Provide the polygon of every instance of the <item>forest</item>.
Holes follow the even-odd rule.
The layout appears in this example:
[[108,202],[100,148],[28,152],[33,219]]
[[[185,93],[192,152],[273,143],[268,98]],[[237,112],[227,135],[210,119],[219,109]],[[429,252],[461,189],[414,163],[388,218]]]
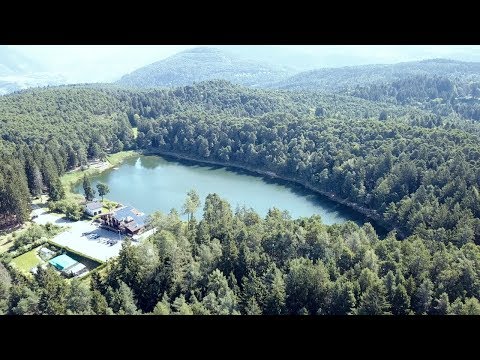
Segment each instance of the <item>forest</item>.
[[[31,198],[46,192],[53,202],[66,197],[60,179],[65,172],[85,166],[88,160],[125,150],[166,152],[267,171],[354,204],[393,232],[380,240],[370,224],[323,225],[319,217],[295,219],[275,208],[263,219],[247,208],[233,212],[230,205],[213,193],[205,199],[203,218],[182,222],[175,212],[151,216],[151,225],[162,230],[138,247],[126,243],[118,259],[103,274],[93,273],[89,284],[79,280],[65,281],[52,270],[40,271],[32,281],[0,265],[0,311],[11,314],[115,313],[120,314],[154,313],[160,314],[479,314],[480,172],[479,123],[461,118],[455,111],[442,114],[414,104],[417,94],[399,101],[398,94],[375,99],[357,94],[327,94],[319,92],[254,89],[216,80],[170,89],[129,89],[114,85],[80,85],[31,89],[0,97],[0,227],[6,228],[29,221]],[[426,89],[438,84],[425,78]],[[440,92],[432,95],[448,100],[448,94]],[[132,128],[139,130],[136,139]]]
[[[40,269],[33,279],[25,278],[14,270],[9,273],[0,263],[0,311],[9,314],[92,314],[217,315],[280,315],[284,314],[307,315],[345,315],[349,314],[370,315],[445,314],[479,315],[480,276],[480,251],[477,245],[468,242],[460,247],[414,236],[400,242],[392,233],[384,239],[379,239],[371,225],[367,223],[361,227],[351,222],[329,226],[324,225],[318,215],[307,218],[293,219],[286,213],[274,208],[262,219],[253,210],[242,208],[232,211],[230,204],[213,193],[204,199],[203,216],[198,220],[191,216],[188,222],[181,221],[176,209],[167,214],[155,213],[149,218],[150,226],[156,226],[159,231],[136,247],[126,240],[118,257],[108,264],[104,273],[95,272],[87,279],[66,281],[52,269]],[[186,201],[185,212],[192,212],[201,204],[190,201],[195,196],[191,191]]]

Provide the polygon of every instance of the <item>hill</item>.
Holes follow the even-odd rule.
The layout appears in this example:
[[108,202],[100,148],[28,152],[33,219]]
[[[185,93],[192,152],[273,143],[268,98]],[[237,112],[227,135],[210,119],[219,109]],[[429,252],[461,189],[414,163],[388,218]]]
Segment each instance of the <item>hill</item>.
[[15,50],[7,46],[0,46],[0,95],[6,94],[31,87],[51,85],[58,85],[64,83],[65,81],[64,77],[58,74],[46,72],[44,66]]
[[400,80],[409,76],[426,75],[445,75],[451,77],[457,77],[466,78],[471,77],[476,78],[480,78],[480,63],[455,61],[456,60],[438,59],[431,59],[422,61],[410,62],[387,65],[372,65],[356,66],[336,68],[327,68],[302,72],[272,85],[272,87],[285,89],[298,90],[310,90],[335,91],[352,89],[358,85],[362,85],[388,81]]
[[260,86],[279,81],[293,74],[292,70],[286,68],[241,58],[226,51],[208,47],[199,47],[181,52],[165,59],[141,68],[121,78],[117,84],[135,87],[149,87],[187,85],[206,80],[215,79],[221,79],[248,86]]

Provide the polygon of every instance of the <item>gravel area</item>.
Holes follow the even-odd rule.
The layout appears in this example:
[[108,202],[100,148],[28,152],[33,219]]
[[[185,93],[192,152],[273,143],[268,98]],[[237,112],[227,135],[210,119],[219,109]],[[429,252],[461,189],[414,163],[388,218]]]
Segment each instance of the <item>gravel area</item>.
[[[108,230],[102,229],[88,221],[80,221],[74,222],[60,217],[59,215],[48,213],[48,209],[44,208],[37,208],[33,210],[32,214],[37,216],[33,221],[39,224],[45,224],[48,222],[58,225],[68,227],[68,229],[55,237],[51,241],[57,244],[68,247],[78,252],[99,260],[105,261],[118,255],[121,247],[123,237],[116,233]],[[100,238],[92,239],[87,236],[90,234],[97,234]],[[121,240],[112,245],[107,244],[108,240]],[[137,244],[135,241],[131,243]]]

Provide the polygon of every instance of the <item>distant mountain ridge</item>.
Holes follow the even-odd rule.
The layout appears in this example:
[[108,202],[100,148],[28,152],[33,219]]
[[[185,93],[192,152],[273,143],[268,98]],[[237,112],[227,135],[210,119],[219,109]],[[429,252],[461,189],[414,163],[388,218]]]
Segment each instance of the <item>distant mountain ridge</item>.
[[35,72],[41,72],[45,70],[41,65],[17,51],[7,46],[0,46],[0,77],[12,75],[25,74]]
[[429,59],[427,60],[392,64],[365,65],[334,68],[325,68],[307,71],[296,74],[286,79],[271,85],[271,87],[292,90],[306,90],[337,91],[341,90],[352,89],[358,85],[373,84],[371,83],[399,80],[410,76],[423,75],[442,75],[454,77],[476,77],[480,76],[480,62],[464,62],[455,60],[443,59]]
[[286,67],[272,65],[256,61],[242,59],[226,51],[210,47],[199,47],[186,50],[164,59],[136,70],[129,74],[123,76],[117,83],[121,85],[136,87],[148,87],[190,85],[194,82],[216,79],[226,80],[238,84],[257,87],[265,86],[284,79],[293,74],[294,71]]
[[31,87],[53,85],[59,85],[66,82],[63,75],[46,72],[44,66],[29,58],[17,51],[7,46],[0,46],[0,95],[6,94]]

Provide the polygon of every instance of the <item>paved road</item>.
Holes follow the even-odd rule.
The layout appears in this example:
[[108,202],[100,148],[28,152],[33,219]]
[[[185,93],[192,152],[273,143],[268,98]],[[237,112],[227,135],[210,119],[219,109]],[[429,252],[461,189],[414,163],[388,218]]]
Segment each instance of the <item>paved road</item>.
[[[59,215],[47,213],[48,209],[36,207],[31,214],[39,216],[32,221],[41,224],[45,224],[48,222],[61,226],[68,226],[69,229],[54,237],[52,242],[65,246],[96,259],[105,261],[113,257],[117,256],[121,248],[121,240],[111,246],[105,243],[108,240],[118,240],[124,239],[116,233],[100,228],[88,221],[79,221],[75,222],[61,218]],[[96,234],[101,236],[97,239],[91,239],[82,235],[83,233]]]

